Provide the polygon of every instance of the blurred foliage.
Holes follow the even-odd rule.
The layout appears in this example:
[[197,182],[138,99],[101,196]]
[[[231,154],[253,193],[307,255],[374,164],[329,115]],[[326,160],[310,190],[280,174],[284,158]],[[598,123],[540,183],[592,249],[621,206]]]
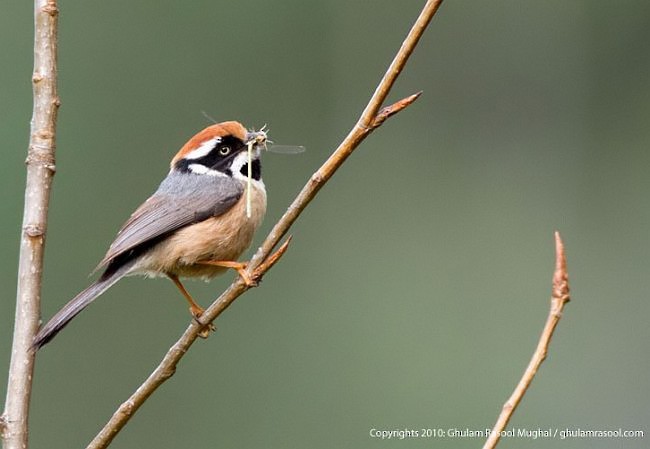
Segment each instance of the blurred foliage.
[[[267,276],[262,287],[241,298],[218,321],[216,335],[197,343],[171,380],[144,407],[111,447],[288,447],[337,448],[432,447],[476,448],[481,439],[382,441],[368,437],[369,429],[490,428],[530,357],[547,312],[553,261],[553,231],[558,228],[565,239],[573,294],[547,360],[511,425],[523,428],[648,429],[650,363],[648,359],[650,179],[650,3],[643,1],[446,1],[392,92],[392,100],[424,89],[419,101],[368,138],[291,230],[295,239],[286,257]],[[352,126],[424,2],[375,1],[103,2],[60,2],[60,109],[56,175],[52,197],[45,266],[43,314],[46,319],[90,281],[87,276],[103,254],[118,227],[166,174],[168,161],[189,136],[208,124],[202,110],[217,120],[236,119],[254,128],[268,123],[275,143],[305,145],[309,151],[299,156],[266,155],[264,168],[270,207],[258,243],[310,175]],[[123,280],[88,309],[38,355],[32,405],[31,436],[33,447],[82,447],[151,370],[189,321],[185,305],[169,281]],[[5,294],[0,306],[0,367],[8,367],[31,100],[32,7],[29,1],[8,0],[0,16],[0,130],[4,159],[0,166],[2,278]],[[643,440],[562,440],[565,448],[645,447]],[[234,277],[230,274],[209,284],[188,283],[193,294],[207,305]],[[505,439],[499,447],[555,447],[559,442]]]

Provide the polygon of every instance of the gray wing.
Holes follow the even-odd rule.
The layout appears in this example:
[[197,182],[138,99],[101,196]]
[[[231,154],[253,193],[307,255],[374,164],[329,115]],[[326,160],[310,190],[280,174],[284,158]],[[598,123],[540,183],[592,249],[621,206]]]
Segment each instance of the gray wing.
[[223,214],[237,202],[243,193],[243,187],[241,183],[227,176],[214,176],[172,172],[163,181],[156,192],[139,207],[122,227],[98,268],[106,265],[119,256],[131,250],[144,243],[165,235],[188,225],[202,221],[208,218]]

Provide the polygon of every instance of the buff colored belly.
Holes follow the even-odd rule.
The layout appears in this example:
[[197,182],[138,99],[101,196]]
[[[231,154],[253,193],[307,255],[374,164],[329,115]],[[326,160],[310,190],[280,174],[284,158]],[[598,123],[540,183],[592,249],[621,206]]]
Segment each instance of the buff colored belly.
[[143,258],[135,271],[142,272],[155,276],[168,273],[183,277],[194,277],[211,278],[223,272],[227,268],[197,264],[197,262],[209,260],[230,261],[236,261],[243,252],[250,246],[255,232],[262,220],[266,210],[266,192],[258,186],[253,186],[252,194],[251,217],[246,217],[246,194],[242,195],[240,199],[229,211],[218,217],[211,218],[181,229],[153,248],[148,255]]

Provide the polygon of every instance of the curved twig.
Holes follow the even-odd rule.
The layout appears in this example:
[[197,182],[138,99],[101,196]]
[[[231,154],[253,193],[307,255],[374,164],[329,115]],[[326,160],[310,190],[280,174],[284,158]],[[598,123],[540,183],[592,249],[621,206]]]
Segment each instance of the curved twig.
[[24,209],[19,261],[15,321],[5,409],[0,421],[0,432],[4,449],[26,449],[28,441],[28,418],[34,360],[32,341],[38,329],[40,316],[40,301],[43,257],[50,192],[55,169],[55,135],[59,100],[57,92],[57,36],[58,10],[56,0],[35,0],[34,20],[35,24],[34,51],[34,69],[32,77],[33,93],[33,110],[28,151]]
[[[408,58],[413,51],[424,31],[443,0],[428,0],[367,105],[358,122],[328,159],[311,177],[285,213],[276,224],[249,263],[247,270],[253,279],[260,279],[286,249],[286,242],[275,254],[270,256],[273,249],[288,231],[290,227],[327,181],[366,137],[389,117],[404,109],[418,98],[419,94],[414,94],[380,110],[392,86],[402,70]],[[194,342],[203,327],[217,318],[232,302],[249,288],[238,278],[224,293],[207,308],[201,318],[201,322],[193,322],[174,345],[169,350],[158,366],[129,399],[122,404],[104,427],[87,447],[87,449],[98,449],[107,447],[138,409],[157,388],[174,374],[177,364]]]
[[570,299],[567,269],[564,248],[559,232],[555,232],[556,254],[556,265],[554,275],[550,311],[545,325],[536,349],[523,375],[511,396],[503,406],[502,410],[485,444],[482,449],[491,449],[495,447],[500,439],[501,433],[506,427],[512,415],[524,396],[539,368],[547,356],[549,345],[555,329],[562,315],[563,308]]

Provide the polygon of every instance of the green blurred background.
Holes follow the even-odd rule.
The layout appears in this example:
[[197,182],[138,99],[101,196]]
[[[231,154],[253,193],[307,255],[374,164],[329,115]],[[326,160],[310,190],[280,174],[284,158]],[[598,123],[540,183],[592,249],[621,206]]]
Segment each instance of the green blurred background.
[[[217,334],[193,347],[172,379],[151,398],[113,444],[115,448],[158,447],[311,448],[481,447],[483,439],[381,441],[369,436],[370,429],[490,428],[528,361],[547,314],[554,253],[552,231],[560,229],[567,247],[573,301],[568,305],[547,360],[511,424],[517,428],[650,429],[649,301],[650,215],[650,3],[646,1],[445,1],[394,89],[390,101],[423,89],[422,98],[367,139],[293,227],[294,241],[284,260],[268,274],[262,286],[241,298],[217,320]],[[257,245],[303,184],[351,128],[420,9],[423,1],[149,1],[60,1],[60,108],[56,176],[52,193],[44,277],[43,316],[47,319],[90,281],[88,276],[124,220],[166,174],[170,158],[189,137],[208,124],[201,110],[218,120],[238,119],[251,128],[269,124],[274,142],[307,146],[302,156],[266,155],[263,167],[270,205]],[[189,323],[186,306],[170,282],[130,278],[113,287],[38,355],[31,416],[31,447],[82,448],[150,371]],[[13,321],[16,271],[31,104],[32,2],[8,0],[0,12],[0,134],[4,158],[0,168],[1,279],[5,295],[0,304],[0,394],[4,397]],[[639,448],[649,445],[646,439],[504,440],[500,447]],[[209,284],[189,282],[190,291],[206,306],[235,277],[229,274]]]

